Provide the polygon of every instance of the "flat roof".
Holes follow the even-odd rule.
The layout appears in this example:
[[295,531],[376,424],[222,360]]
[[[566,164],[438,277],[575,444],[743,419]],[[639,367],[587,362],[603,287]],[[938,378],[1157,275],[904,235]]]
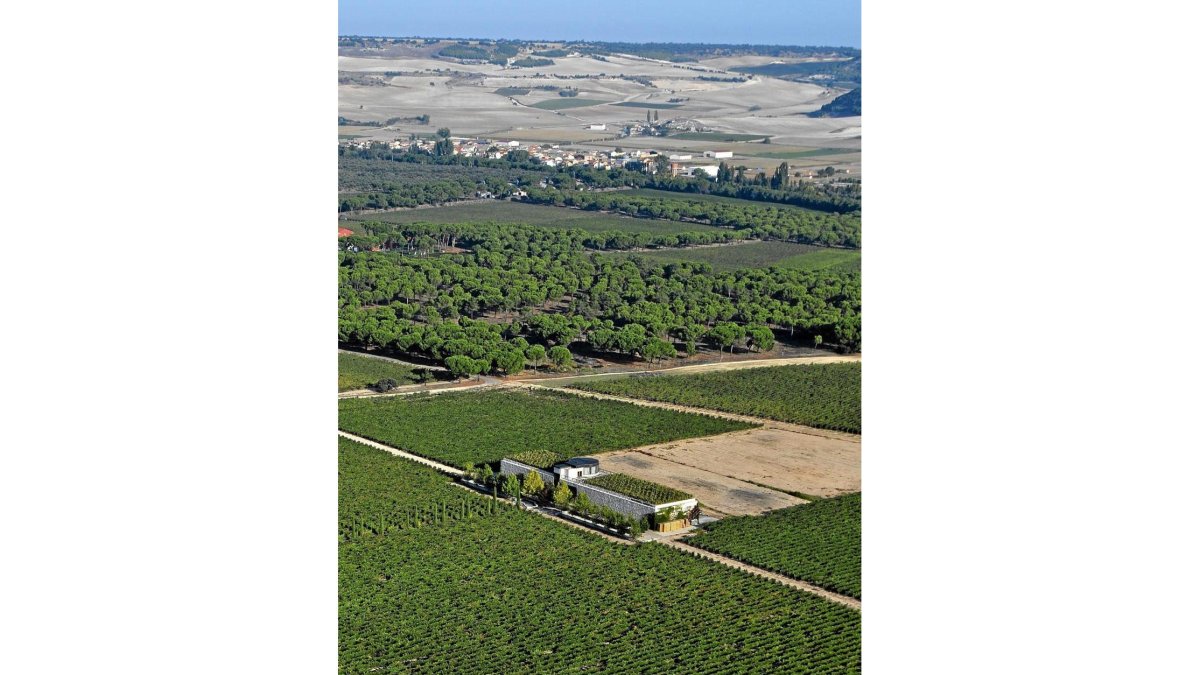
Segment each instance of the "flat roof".
[[575,457],[556,464],[556,466],[566,465],[573,468],[592,467],[598,466],[599,463],[597,459],[582,457]]

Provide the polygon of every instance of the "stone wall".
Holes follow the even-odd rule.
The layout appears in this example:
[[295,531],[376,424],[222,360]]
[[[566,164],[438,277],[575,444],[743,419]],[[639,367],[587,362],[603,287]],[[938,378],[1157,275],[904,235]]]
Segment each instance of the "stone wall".
[[511,474],[523,475],[530,471],[535,471],[540,474],[545,485],[550,486],[554,486],[557,480],[557,476],[551,472],[508,459],[502,459],[500,466],[500,475]]
[[[644,516],[648,516],[669,506],[676,506],[688,511],[697,504],[695,498],[656,506],[601,487],[589,485],[587,480],[567,478],[562,480],[575,489],[587,495],[592,504],[610,508],[617,512],[639,519]],[[501,460],[500,471],[501,475],[508,474],[522,475],[530,471],[538,472],[547,486],[557,485],[558,477],[553,473],[506,458]]]

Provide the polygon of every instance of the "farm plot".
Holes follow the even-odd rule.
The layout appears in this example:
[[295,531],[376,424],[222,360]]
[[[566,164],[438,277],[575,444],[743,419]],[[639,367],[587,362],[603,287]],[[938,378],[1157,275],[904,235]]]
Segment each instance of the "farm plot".
[[861,268],[861,250],[839,249],[776,241],[747,241],[739,244],[677,249],[665,249],[652,252],[634,254],[639,257],[662,264],[681,262],[704,262],[710,264],[716,272],[753,268],[775,267],[813,271],[822,270],[852,272],[858,272]]
[[535,108],[554,111],[573,108],[593,106],[608,103],[608,101],[594,99],[590,99],[563,97],[548,99],[531,104],[528,106]]
[[505,456],[535,450],[555,453],[563,458],[751,428],[752,425],[701,415],[689,414],[620,402],[592,399],[559,392],[507,390],[339,400],[339,428],[435,460],[456,466],[498,461]]
[[681,103],[659,103],[643,101],[623,101],[612,105],[624,107],[631,107],[651,109],[673,109],[681,107]]
[[716,132],[682,132],[684,133],[673,134],[672,137],[680,140],[697,141],[730,142],[741,142],[761,140],[768,135],[762,134],[747,134]]
[[[691,439],[638,448],[634,453],[614,453],[604,456],[604,467],[690,492],[702,502],[729,514],[749,514],[799,503],[791,495],[829,497],[861,490],[861,442],[858,436],[770,422],[762,428],[710,437]],[[718,506],[718,501],[728,504],[729,508]]]
[[338,392],[367,388],[385,378],[394,379],[399,385],[419,382],[412,368],[391,361],[354,354],[338,352]]
[[535,205],[518,202],[490,200],[486,202],[474,202],[355,216],[357,220],[373,220],[402,224],[418,222],[445,223],[480,222],[519,223],[555,228],[578,229],[594,233],[616,231],[635,233],[674,234],[684,232],[726,232],[721,228],[700,224],[632,217],[554,206]]
[[861,671],[861,615],[852,609],[655,544],[621,546],[531,514],[505,508],[488,517],[462,520],[442,526],[414,528],[339,546],[339,671],[345,673],[477,673],[481,672],[728,673],[733,663],[739,673],[857,673]]
[[[614,452],[598,456],[606,470],[611,470],[649,482],[670,487],[694,496],[702,505],[705,512],[729,515],[753,515],[804,503],[801,499],[777,490],[702,468],[691,466],[655,456],[653,448],[649,452],[640,449]],[[745,463],[733,458],[735,449],[730,449],[729,454],[721,459],[725,465],[736,467]]]
[[743,199],[721,195],[680,192],[647,188],[638,188],[620,193],[626,196],[659,198],[690,201],[695,202],[712,202],[747,207],[767,207],[784,210],[793,210],[811,213],[822,213],[794,205]]
[[644,399],[717,410],[840,431],[861,433],[861,362],[815,365],[800,365],[768,367],[692,375],[662,375],[625,378],[575,384],[574,388],[613,395]]
[[689,499],[693,496],[682,491],[621,473],[607,473],[588,480],[587,485],[593,485],[619,493],[650,504],[661,504]]
[[766,515],[728,518],[706,526],[704,532],[685,540],[689,544],[724,555],[764,569],[812,583],[835,592],[861,599],[861,492],[771,512]]
[[432,469],[339,436],[338,443],[338,467],[339,535],[342,542],[419,527],[488,515],[495,512],[496,506],[490,499],[453,487],[448,478]]

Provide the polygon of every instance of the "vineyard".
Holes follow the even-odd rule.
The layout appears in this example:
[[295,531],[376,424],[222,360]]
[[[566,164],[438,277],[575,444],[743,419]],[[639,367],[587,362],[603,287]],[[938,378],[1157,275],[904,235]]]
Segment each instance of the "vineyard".
[[441,526],[417,528],[342,543],[339,548],[339,670],[343,673],[555,673],[578,672],[629,673],[857,673],[861,671],[861,618],[855,610],[655,544],[621,546],[516,509],[501,509],[493,516],[455,521]]
[[754,426],[704,415],[682,413],[613,401],[586,398],[560,392],[486,391],[398,397],[339,399],[339,428],[452,466],[498,462],[503,457],[530,451],[551,453],[564,458],[746,429]]
[[339,392],[366,388],[386,378],[394,379],[398,384],[408,384],[418,381],[412,369],[401,364],[380,359],[343,352],[338,353],[338,388]]
[[776,241],[749,241],[741,244],[691,248],[665,249],[633,255],[662,265],[679,262],[704,262],[710,264],[715,271],[721,272],[752,268],[775,267],[804,270],[824,270],[855,273],[861,270],[861,251],[854,249],[839,249]]
[[339,467],[339,534],[342,541],[489,515],[504,506],[466,490],[454,487],[445,476],[430,468],[395,457],[383,451],[339,437],[338,451]]
[[607,473],[587,480],[587,484],[610,490],[653,505],[668,503],[690,499],[692,495],[679,490],[624,474],[618,473]]
[[861,492],[770,512],[761,516],[731,517],[706,526],[704,533],[688,539],[689,544],[734,558],[749,564],[812,583],[835,592],[861,599]]
[[576,384],[571,387],[602,393],[718,410],[841,431],[861,433],[861,362],[812,365],[798,365],[745,369],[696,375],[659,375],[648,377],[631,377]]

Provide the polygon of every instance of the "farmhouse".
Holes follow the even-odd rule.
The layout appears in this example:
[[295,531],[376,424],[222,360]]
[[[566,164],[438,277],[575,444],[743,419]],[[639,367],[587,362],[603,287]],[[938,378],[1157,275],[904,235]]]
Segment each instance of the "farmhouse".
[[582,478],[597,475],[599,471],[599,461],[592,458],[580,457],[576,457],[554,465],[552,468],[554,473],[560,478]]
[[550,466],[550,472],[515,459],[506,457],[501,460],[500,473],[522,476],[529,472],[537,472],[546,486],[553,486],[559,483],[565,483],[578,493],[586,494],[591,503],[610,508],[619,513],[636,518],[655,515],[668,510],[674,513],[687,513],[699,504],[693,496],[655,484],[654,487],[674,493],[676,498],[660,503],[654,503],[617,491],[623,488],[602,487],[589,481],[606,476],[622,476],[604,471],[599,468],[599,460],[587,457],[577,457],[557,462]]

